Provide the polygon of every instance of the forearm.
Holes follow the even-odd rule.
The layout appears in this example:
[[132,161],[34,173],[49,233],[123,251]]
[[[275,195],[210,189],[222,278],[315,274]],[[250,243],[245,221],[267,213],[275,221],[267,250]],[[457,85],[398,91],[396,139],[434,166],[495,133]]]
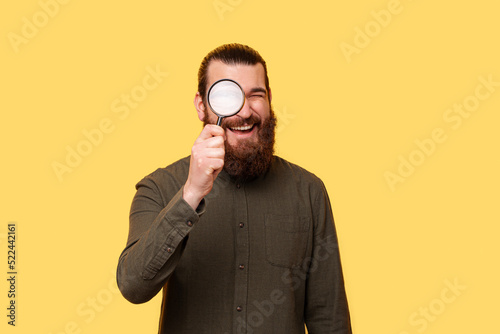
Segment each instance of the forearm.
[[119,288],[126,299],[134,303],[142,303],[148,301],[158,293],[165,284],[177,266],[187,241],[187,236],[199,219],[199,213],[194,211],[182,198],[182,189],[172,198],[167,206],[159,211],[157,203],[151,199],[152,195],[148,193],[152,188],[139,190],[132,205],[129,238],[127,246],[120,256],[117,272],[117,280]]

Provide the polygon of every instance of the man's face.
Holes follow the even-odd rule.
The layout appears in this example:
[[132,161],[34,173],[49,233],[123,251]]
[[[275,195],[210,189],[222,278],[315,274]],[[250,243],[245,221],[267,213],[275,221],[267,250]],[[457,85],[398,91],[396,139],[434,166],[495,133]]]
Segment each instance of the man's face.
[[[221,125],[225,129],[226,139],[226,145],[225,170],[232,176],[243,179],[250,179],[260,175],[269,167],[274,151],[274,131],[276,123],[275,116],[270,104],[271,94],[266,88],[264,67],[260,63],[253,65],[236,64],[230,65],[217,61],[212,61],[208,67],[207,76],[207,90],[216,81],[222,79],[231,79],[239,83],[245,93],[245,104],[238,114],[223,119]],[[206,124],[215,124],[218,117],[211,111],[206,102],[206,96],[203,102],[197,93],[195,100],[199,118]]]
[[[257,134],[262,123],[270,117],[270,107],[269,96],[270,92],[267,91],[265,83],[265,74],[262,64],[250,65],[239,64],[231,65],[225,64],[219,61],[212,61],[208,67],[207,76],[207,88],[211,86],[215,81],[226,78],[234,80],[239,83],[245,94],[245,103],[239,113],[233,116],[224,118],[221,124],[225,129],[228,144],[235,147],[244,142],[257,142],[258,138]],[[205,102],[203,106],[205,115],[199,118],[203,121],[208,121],[207,123],[215,124],[217,120],[217,116],[211,111],[206,102],[206,97],[203,98]]]

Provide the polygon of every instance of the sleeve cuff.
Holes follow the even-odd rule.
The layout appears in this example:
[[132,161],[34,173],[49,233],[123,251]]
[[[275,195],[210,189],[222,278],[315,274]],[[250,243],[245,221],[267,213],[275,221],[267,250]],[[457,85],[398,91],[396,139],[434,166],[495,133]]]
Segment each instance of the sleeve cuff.
[[190,229],[198,222],[200,218],[205,212],[206,208],[206,204],[205,199],[202,199],[195,211],[182,197],[183,192],[183,188],[182,186],[176,194],[170,201],[166,208],[164,209],[166,213],[165,218],[169,224],[180,232],[182,236],[186,236]]

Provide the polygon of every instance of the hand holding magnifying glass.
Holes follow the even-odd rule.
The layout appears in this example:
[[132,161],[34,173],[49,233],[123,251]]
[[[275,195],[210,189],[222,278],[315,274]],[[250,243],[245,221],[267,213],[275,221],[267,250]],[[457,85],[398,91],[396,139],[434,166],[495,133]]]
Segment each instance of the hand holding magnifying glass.
[[[210,108],[218,117],[217,126],[209,125],[205,127],[193,146],[192,150],[189,174],[183,190],[183,199],[194,209],[196,209],[203,197],[207,195],[212,189],[214,180],[222,169],[224,164],[224,130],[219,127],[223,118],[235,115],[241,110],[245,102],[245,95],[242,88],[236,81],[229,79],[223,79],[217,81],[211,85],[207,95],[207,101]],[[194,158],[197,163],[192,163]]]
[[221,79],[212,84],[208,92],[207,97],[208,104],[211,110],[218,116],[217,125],[220,125],[223,118],[235,115],[241,110],[245,102],[245,95],[242,88],[236,81],[229,79]]

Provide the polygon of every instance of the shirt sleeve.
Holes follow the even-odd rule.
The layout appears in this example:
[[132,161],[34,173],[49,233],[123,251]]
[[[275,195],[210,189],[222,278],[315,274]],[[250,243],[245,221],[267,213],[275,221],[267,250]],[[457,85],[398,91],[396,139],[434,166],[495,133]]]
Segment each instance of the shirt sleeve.
[[331,207],[327,192],[321,181],[322,190],[317,197],[316,202],[313,204],[316,210],[315,215],[313,243],[313,254],[310,263],[306,287],[305,320],[309,334],[351,334],[352,332],[341,264],[338,244]]
[[137,191],[132,203],[130,214],[129,233],[127,245],[120,256],[117,271],[117,281],[119,289],[125,298],[133,303],[143,303],[148,301],[156,295],[166,283],[176,267],[186,244],[189,233],[199,220],[205,209],[205,200],[201,202],[196,211],[182,198],[183,188],[182,186],[165,206],[162,195],[154,181],[147,177],[137,184]]

